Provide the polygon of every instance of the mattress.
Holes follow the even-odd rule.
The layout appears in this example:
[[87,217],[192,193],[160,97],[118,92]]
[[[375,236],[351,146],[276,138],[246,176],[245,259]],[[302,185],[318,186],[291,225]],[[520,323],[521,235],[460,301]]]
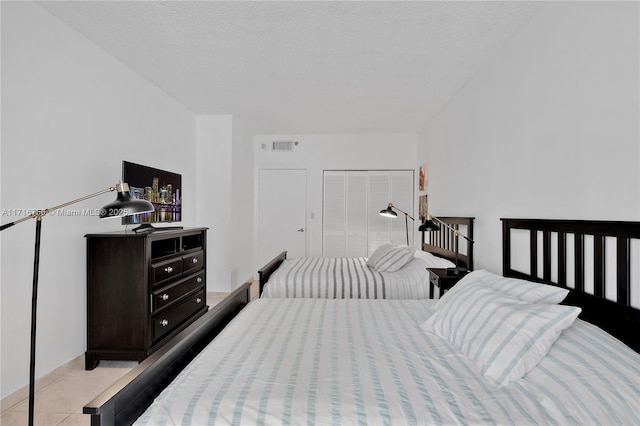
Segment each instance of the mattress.
[[207,348],[196,357],[161,394],[137,421],[137,425],[272,424],[346,424],[381,425],[464,424],[637,424],[640,417],[640,355],[594,326],[579,320],[562,333],[545,358],[523,378],[507,386],[497,388],[478,372],[477,367],[442,339],[421,329],[420,324],[432,314],[434,300],[314,299],[293,299],[260,299],[252,301]]
[[424,299],[429,298],[429,275],[426,269],[428,265],[421,259],[416,258],[396,272],[380,272],[367,265],[367,258],[300,258],[286,259],[281,265],[270,277],[265,287],[261,297],[270,298],[317,298],[340,299],[345,298],[378,299]]

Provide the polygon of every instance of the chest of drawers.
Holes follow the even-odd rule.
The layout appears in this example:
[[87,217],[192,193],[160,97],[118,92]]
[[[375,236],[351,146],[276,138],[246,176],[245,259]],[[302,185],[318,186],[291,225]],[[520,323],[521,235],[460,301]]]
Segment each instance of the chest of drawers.
[[87,350],[85,354],[85,368],[89,370],[95,368],[100,360],[142,360],[168,339],[182,330],[207,311],[206,298],[206,227],[174,230],[157,230],[151,233],[141,234],[130,232],[120,232],[86,235],[87,245]]

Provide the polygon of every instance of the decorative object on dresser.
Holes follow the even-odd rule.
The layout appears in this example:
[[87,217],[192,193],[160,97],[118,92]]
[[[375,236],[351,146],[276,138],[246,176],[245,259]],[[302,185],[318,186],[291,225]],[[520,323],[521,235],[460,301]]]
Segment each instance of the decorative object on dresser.
[[30,215],[1,226],[0,232],[19,223],[32,219],[36,220],[35,248],[34,253],[34,265],[32,287],[31,328],[30,370],[29,385],[28,419],[29,425],[33,425],[34,420],[35,390],[35,370],[36,336],[37,301],[39,266],[42,218],[51,212],[58,211],[70,205],[110,192],[118,191],[116,200],[102,208],[99,215],[101,219],[126,216],[134,214],[148,212],[153,210],[153,206],[147,201],[134,199],[130,196],[128,183],[120,182],[118,184],[101,191],[67,202],[57,206],[36,211]]
[[129,231],[86,235],[87,243],[87,350],[85,356],[85,369],[90,370],[96,367],[100,360],[143,360],[169,338],[174,336],[207,311],[206,298],[206,228],[195,228],[176,230],[162,230],[158,228],[154,233],[137,233]]
[[462,234],[456,225],[455,227],[436,217],[427,213],[426,218],[423,223],[419,226],[418,230],[422,232],[425,231],[440,231],[440,224],[441,224],[450,230],[453,234],[455,258],[455,267],[446,269],[449,275],[458,275],[466,273],[466,269],[462,268],[459,268],[459,252],[458,239],[460,235],[467,240],[471,245],[475,242],[471,238]]
[[[182,201],[182,178],[181,174],[134,163],[123,160],[122,165],[122,177],[130,186],[132,197],[149,201],[153,206],[154,210],[144,214],[136,214],[122,219],[122,225],[138,224],[139,226],[133,229],[136,232],[154,232],[154,223],[179,222],[183,220]],[[180,229],[180,226],[174,226],[173,229]]]
[[380,211],[379,214],[382,216],[392,218],[397,218],[397,213],[393,210],[395,209],[404,214],[405,216],[406,233],[406,237],[407,245],[409,245],[408,217],[415,222],[415,219],[406,212],[389,202],[387,208]]
[[459,268],[458,274],[453,275],[448,273],[448,268],[428,268],[430,279],[430,298],[433,298],[434,294],[434,287],[439,288],[439,297],[441,297],[445,292],[453,287],[460,279],[466,275],[469,271],[463,268]]

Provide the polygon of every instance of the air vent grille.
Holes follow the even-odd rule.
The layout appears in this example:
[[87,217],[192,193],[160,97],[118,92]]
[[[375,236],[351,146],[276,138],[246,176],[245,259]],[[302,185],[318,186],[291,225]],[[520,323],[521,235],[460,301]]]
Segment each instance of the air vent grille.
[[293,151],[293,146],[294,142],[292,141],[272,141],[272,151]]

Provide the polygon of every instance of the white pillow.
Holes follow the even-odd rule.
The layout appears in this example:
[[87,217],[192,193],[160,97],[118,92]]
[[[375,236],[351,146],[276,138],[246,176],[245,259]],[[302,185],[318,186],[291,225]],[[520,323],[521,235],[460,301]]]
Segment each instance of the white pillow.
[[389,243],[385,243],[376,248],[376,249],[367,260],[366,264],[372,267],[380,260],[379,259],[391,250],[397,246],[393,244]]
[[538,364],[546,355],[563,330],[572,324],[580,312],[580,308],[550,304],[533,304],[512,298],[494,290],[481,286],[463,285],[454,298],[442,298],[439,309],[420,326],[423,330],[440,336],[475,363],[483,375],[499,386],[504,386],[521,378]]
[[416,250],[415,257],[424,260],[427,264],[426,268],[454,268],[455,264],[449,260],[433,255],[432,253],[421,250]]
[[528,281],[520,279],[504,277],[484,270],[477,270],[468,274],[457,283],[447,294],[455,289],[461,284],[471,281],[481,284],[486,287],[497,291],[511,297],[531,303],[557,304],[563,301],[569,292],[568,289],[545,284]]
[[374,252],[375,258],[371,265],[375,269],[380,272],[396,272],[414,259],[415,247],[399,247],[395,246],[389,249],[385,249],[385,251],[382,255],[378,257],[376,252]]

